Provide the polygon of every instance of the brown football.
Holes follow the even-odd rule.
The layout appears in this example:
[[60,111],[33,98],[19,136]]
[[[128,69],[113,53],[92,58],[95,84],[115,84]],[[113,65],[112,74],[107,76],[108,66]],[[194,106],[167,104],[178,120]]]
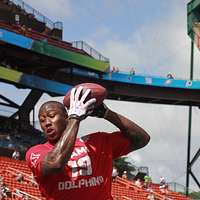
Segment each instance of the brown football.
[[[95,107],[98,107],[103,101],[107,96],[107,92],[106,88],[105,88],[102,86],[98,84],[94,83],[84,83],[74,86],[75,88],[79,88],[77,87],[82,86],[83,88],[83,94],[86,90],[87,89],[91,89],[91,91],[87,98],[86,97],[86,101],[92,98],[96,98]],[[71,106],[70,105],[70,95],[71,91],[72,90],[68,91],[64,97],[63,102],[63,104],[67,107]]]

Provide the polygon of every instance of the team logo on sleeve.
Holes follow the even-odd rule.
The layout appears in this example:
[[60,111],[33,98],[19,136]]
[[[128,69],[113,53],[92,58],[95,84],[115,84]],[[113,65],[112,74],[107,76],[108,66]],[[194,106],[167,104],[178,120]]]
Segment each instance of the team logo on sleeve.
[[39,158],[40,158],[40,154],[31,153],[30,160],[32,166],[35,167],[36,167],[36,164]]

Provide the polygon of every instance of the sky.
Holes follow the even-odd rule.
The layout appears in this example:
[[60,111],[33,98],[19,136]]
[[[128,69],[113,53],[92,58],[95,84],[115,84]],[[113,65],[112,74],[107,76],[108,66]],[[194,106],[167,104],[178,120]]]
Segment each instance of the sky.
[[[189,0],[122,0],[72,0],[45,0],[41,1],[37,0],[25,0],[25,2],[32,6],[53,21],[62,21],[64,30],[64,40],[69,42],[82,40],[86,42],[102,54],[110,59],[110,65],[119,67],[120,71],[129,71],[133,66],[137,74],[148,74],[158,76],[166,76],[169,72],[176,78],[189,79],[190,75],[190,49],[191,41],[187,33],[187,11],[186,6]],[[129,154],[129,160],[137,166],[148,166],[153,182],[159,182],[160,176],[164,176],[168,182],[177,182],[185,185],[186,175],[187,142],[188,122],[188,107],[184,106],[161,105],[105,100],[106,105],[113,110],[128,117],[146,130],[151,135],[151,141],[146,147]],[[79,133],[81,135],[99,130],[104,131],[112,131],[117,129],[103,119],[89,118],[81,123],[81,127]],[[195,154],[199,147],[200,136],[199,133],[199,126],[200,110],[194,106],[193,111],[191,154],[191,158]],[[0,92],[20,104],[23,100],[22,96],[26,96],[28,90],[19,90],[12,86],[0,83]],[[194,74],[194,79],[199,79],[200,71],[198,64],[200,59],[200,53],[195,47]],[[199,167],[200,163],[198,160],[194,165],[192,169],[196,177],[200,180]],[[36,113],[41,103],[52,98],[45,94],[37,104]],[[191,189],[197,189],[190,175]],[[56,99],[62,102],[62,97]]]

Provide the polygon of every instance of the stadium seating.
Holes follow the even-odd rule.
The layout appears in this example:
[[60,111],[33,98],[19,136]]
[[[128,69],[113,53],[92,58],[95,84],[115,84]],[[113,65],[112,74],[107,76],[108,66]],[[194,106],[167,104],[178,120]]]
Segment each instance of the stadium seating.
[[[11,192],[12,194],[12,198],[10,199],[22,199],[22,197],[20,196],[26,195],[30,197],[33,199],[41,200],[46,199],[42,197],[37,184],[36,183],[32,178],[32,174],[30,170],[26,164],[25,161],[16,160],[6,157],[0,157],[0,177],[1,175],[4,179],[4,182]],[[22,174],[23,176],[23,181],[17,181],[17,178],[16,180],[18,174]]]
[[[0,157],[0,176],[4,177],[4,181],[6,185],[12,193],[12,198],[7,198],[7,200],[14,199],[22,199],[20,195],[27,195],[32,199],[41,200],[46,199],[42,197],[37,184],[32,178],[32,174],[25,161],[17,160],[12,159],[7,157]],[[115,200],[146,200],[150,190],[144,188],[140,188],[131,181],[118,177],[112,182],[112,195]],[[190,200],[190,198],[178,193],[169,190],[165,195],[160,191],[159,184],[152,183],[151,188],[156,199],[157,200],[163,200],[167,198],[171,200]],[[19,173],[23,175],[23,181],[17,181],[16,177]]]
[[[132,200],[147,200],[147,197],[150,192],[150,191],[144,188],[140,188],[138,187],[131,181],[123,179],[123,178],[118,177],[113,181],[112,186],[112,193],[114,200],[121,200],[125,199]],[[192,198],[189,198],[181,194],[168,190],[167,189],[167,193],[163,194],[160,189],[159,186],[161,185],[153,183],[151,186],[151,190],[155,197],[155,199],[162,200],[166,199],[173,200],[189,200]]]
[[22,26],[20,26],[13,24],[12,25],[7,23],[4,21],[0,20],[0,28],[3,28],[16,33],[19,34],[20,34],[33,39],[36,40],[44,42],[45,40],[48,44],[74,52],[85,55],[90,56],[88,53],[80,49],[73,47],[71,43],[70,42],[62,41],[55,39],[43,33],[41,33],[31,29],[28,29]]

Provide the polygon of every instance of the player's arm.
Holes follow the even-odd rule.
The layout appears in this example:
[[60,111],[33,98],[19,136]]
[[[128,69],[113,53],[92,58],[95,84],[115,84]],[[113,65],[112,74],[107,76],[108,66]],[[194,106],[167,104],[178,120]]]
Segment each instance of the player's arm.
[[93,116],[95,116],[103,118],[107,120],[120,129],[122,134],[124,134],[131,142],[132,151],[143,147],[149,143],[150,137],[148,133],[142,128],[132,121],[122,115],[119,114],[111,110],[103,104],[99,107],[99,108],[94,111]]
[[123,135],[124,134],[131,142],[132,150],[135,150],[143,147],[149,143],[150,137],[146,131],[135,123],[122,115],[112,111],[113,110],[108,109],[105,116],[105,119],[109,121],[120,129]]
[[41,172],[42,176],[45,176],[52,173],[56,173],[63,170],[63,169],[65,165],[68,161],[70,157],[74,146],[78,131],[80,122],[80,119],[79,119],[71,118],[73,119],[68,119],[68,124],[66,129],[62,135],[60,139],[55,146],[55,148],[46,155],[46,156],[41,163]]
[[80,121],[85,118],[89,106],[93,104],[96,100],[95,99],[91,99],[85,102],[84,102],[90,92],[89,88],[80,98],[80,96],[83,88],[79,87],[76,91],[76,89],[72,89],[70,99],[70,108],[68,114],[68,123],[67,127],[59,140],[56,144],[54,149],[48,153],[41,163],[41,166],[42,176],[45,176],[52,173],[56,173],[61,171],[63,170],[65,165],[68,161],[69,160],[74,147],[75,141],[78,133]]

